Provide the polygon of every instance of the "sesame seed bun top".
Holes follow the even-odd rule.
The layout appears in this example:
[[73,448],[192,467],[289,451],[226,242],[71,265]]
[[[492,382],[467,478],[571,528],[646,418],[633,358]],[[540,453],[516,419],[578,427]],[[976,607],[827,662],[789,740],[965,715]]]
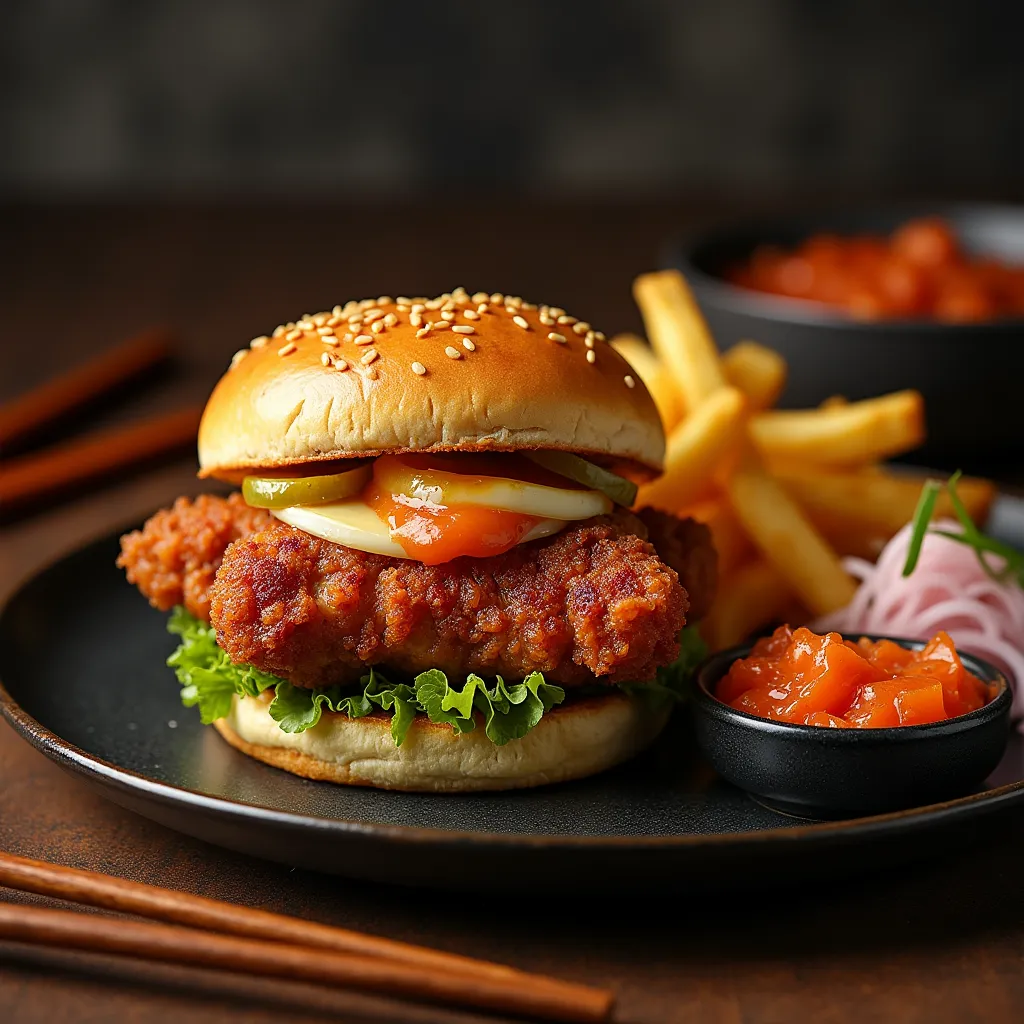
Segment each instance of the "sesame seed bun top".
[[665,439],[657,410],[641,381],[600,332],[556,307],[538,306],[515,297],[456,290],[434,299],[384,297],[345,304],[282,326],[238,352],[208,401],[199,431],[200,475],[236,479],[243,472],[407,451],[558,449],[573,451],[604,462],[626,462],[643,476],[662,469]]

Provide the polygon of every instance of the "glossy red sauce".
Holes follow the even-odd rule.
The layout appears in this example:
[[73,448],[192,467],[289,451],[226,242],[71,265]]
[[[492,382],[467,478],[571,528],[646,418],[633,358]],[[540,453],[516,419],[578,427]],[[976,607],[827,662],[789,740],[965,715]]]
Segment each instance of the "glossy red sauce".
[[[488,557],[503,553],[516,545],[540,521],[537,517],[468,504],[443,505],[396,492],[383,483],[382,460],[376,460],[373,477],[361,497],[390,528],[392,537],[410,557],[428,565],[440,564],[461,556]],[[548,482],[553,475],[526,461],[512,457],[463,455],[447,457],[402,456],[401,461],[413,469],[428,473],[432,470],[455,472],[467,477],[483,479],[489,476],[515,477],[533,482]],[[556,477],[560,486],[573,484]]]
[[1009,316],[1024,316],[1024,268],[993,259],[971,257],[962,249],[949,224],[936,216],[909,221],[887,237],[814,235],[792,250],[762,245],[746,261],[729,269],[725,276],[733,283],[763,292],[821,302],[843,308],[857,318],[874,319],[916,317],[948,322],[974,322]]
[[981,708],[994,697],[994,688],[967,671],[949,635],[941,631],[920,651],[909,650],[891,641],[845,640],[837,633],[818,635],[807,629],[782,626],[771,636],[757,641],[749,656],[736,661],[715,689],[717,698],[732,707],[762,717],[801,724],[840,728],[872,728],[927,724],[948,719]]

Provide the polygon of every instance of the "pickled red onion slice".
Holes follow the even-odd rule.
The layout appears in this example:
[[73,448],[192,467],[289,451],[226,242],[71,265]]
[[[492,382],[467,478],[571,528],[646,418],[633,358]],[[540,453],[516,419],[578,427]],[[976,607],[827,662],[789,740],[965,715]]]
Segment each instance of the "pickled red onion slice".
[[[862,582],[849,606],[816,621],[815,631],[835,630],[851,637],[862,633],[928,639],[941,629],[949,633],[958,648],[985,658],[1004,672],[1014,692],[1013,716],[1024,717],[1024,591],[1016,580],[1000,583],[990,578],[981,567],[972,548],[930,531],[925,537],[917,567],[909,577],[902,576],[912,531],[908,524],[884,548],[875,564],[854,557],[843,560],[847,571]],[[957,532],[958,523],[945,520],[934,525]],[[1002,560],[990,555],[990,565],[997,571],[1004,566]]]

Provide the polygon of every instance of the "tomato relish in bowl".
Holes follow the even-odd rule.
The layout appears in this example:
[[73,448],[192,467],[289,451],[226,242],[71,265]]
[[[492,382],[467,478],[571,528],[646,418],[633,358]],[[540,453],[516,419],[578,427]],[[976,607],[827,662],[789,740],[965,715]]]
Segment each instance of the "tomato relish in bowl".
[[995,258],[972,256],[960,243],[951,224],[940,216],[916,218],[901,225],[887,237],[875,234],[844,236],[828,233],[816,233],[791,250],[775,245],[759,245],[746,260],[726,268],[725,279],[741,287],[785,297],[819,302],[843,309],[857,319],[919,318],[948,323],[971,323],[1024,315],[1024,268]]
[[718,700],[735,709],[772,720],[831,728],[886,728],[944,721],[982,708],[996,696],[996,688],[968,671],[948,634],[940,631],[921,649],[910,649],[888,639],[845,640],[836,632],[819,635],[804,627],[793,629],[787,624],[756,643],[748,656],[736,660],[714,690]]

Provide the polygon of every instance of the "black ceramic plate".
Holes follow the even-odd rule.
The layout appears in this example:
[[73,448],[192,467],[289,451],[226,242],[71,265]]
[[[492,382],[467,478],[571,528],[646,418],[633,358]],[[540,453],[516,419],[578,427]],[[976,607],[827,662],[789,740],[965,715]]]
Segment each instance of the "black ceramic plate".
[[[884,816],[829,823],[804,822],[769,810],[718,778],[694,750],[686,713],[680,713],[654,749],[622,768],[580,782],[505,794],[419,795],[341,787],[299,779],[238,754],[178,702],[176,681],[163,662],[175,643],[164,629],[166,617],[150,608],[114,565],[118,539],[111,535],[54,564],[18,591],[0,617],[0,710],[18,732],[56,762],[125,807],[205,841],[290,864],[382,881],[456,888],[671,889],[701,887],[790,870],[835,872],[920,855],[978,833],[979,820],[1014,803],[1024,807],[1024,739],[1015,732],[1004,759],[981,791],[956,801]],[[996,509],[996,533],[1024,547],[1024,503],[1003,498]]]

